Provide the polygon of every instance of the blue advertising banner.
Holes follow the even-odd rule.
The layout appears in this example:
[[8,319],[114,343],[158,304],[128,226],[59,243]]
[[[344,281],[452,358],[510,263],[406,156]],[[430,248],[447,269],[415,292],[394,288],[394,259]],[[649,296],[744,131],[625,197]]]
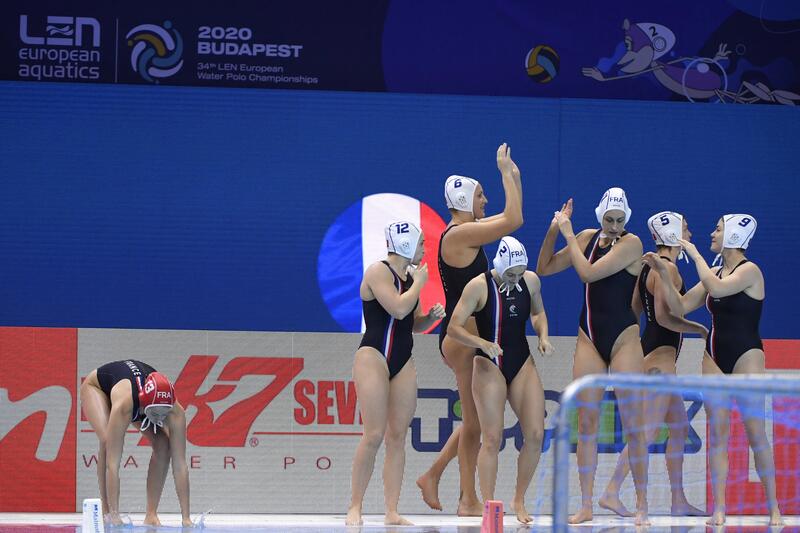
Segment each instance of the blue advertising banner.
[[704,102],[800,104],[800,3],[774,0],[683,0],[657,4],[626,0],[608,3],[579,0],[555,3],[523,2],[514,0],[445,2],[363,0],[334,4],[304,0],[278,3],[226,2],[174,2],[158,5],[87,1],[65,8],[62,2],[10,0],[0,7],[0,79],[20,81],[49,81],[398,92],[478,95],[640,99]]
[[[426,260],[435,270],[438,235],[448,218],[442,187],[449,174],[473,175],[486,189],[489,215],[502,211],[503,194],[495,159],[497,145],[507,141],[522,172],[525,224],[516,234],[534,258],[555,210],[569,197],[575,198],[574,228],[598,227],[593,209],[608,186],[624,187],[634,212],[627,229],[640,236],[646,250],[653,247],[646,225],[648,216],[666,209],[685,214],[699,249],[711,262],[710,233],[723,213],[749,213],[758,220],[758,230],[746,254],[763,270],[767,285],[761,333],[768,338],[797,338],[796,269],[800,235],[796,229],[800,126],[795,110],[782,106],[731,106],[609,100],[494,97],[176,87],[2,82],[0,86],[0,300],[0,325],[306,331],[359,331],[361,318],[358,288],[364,266],[384,254],[383,227],[390,216],[419,222],[426,234]],[[572,270],[542,279],[544,299],[554,335],[575,335],[581,302],[581,283]],[[680,265],[688,286],[697,281],[693,265]],[[708,313],[702,308],[693,317],[708,323]],[[431,289],[426,302],[442,297]]]
[[66,9],[62,2],[12,2],[2,5],[2,79],[36,81],[59,81],[271,88],[301,88],[375,91],[384,90],[381,62],[381,31],[386,9],[385,2],[358,1],[336,6],[306,1],[275,4],[255,4],[243,2],[213,3],[174,3],[155,7],[139,4],[87,2]]

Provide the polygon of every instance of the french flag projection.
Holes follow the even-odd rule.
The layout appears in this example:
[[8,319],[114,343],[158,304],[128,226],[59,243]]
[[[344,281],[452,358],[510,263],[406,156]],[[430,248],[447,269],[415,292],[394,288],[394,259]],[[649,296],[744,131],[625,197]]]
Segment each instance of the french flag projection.
[[425,237],[423,262],[428,264],[429,279],[421,294],[420,303],[424,313],[437,302],[444,304],[445,300],[437,263],[437,255],[441,235],[446,225],[440,216],[429,206],[409,196],[391,193],[383,193],[368,196],[348,207],[330,226],[323,239],[318,258],[318,282],[322,296],[332,316],[345,332],[359,332],[364,330],[362,307],[359,290],[364,272],[369,265],[386,258],[387,252],[384,230],[388,224],[402,220],[412,222],[421,229]]

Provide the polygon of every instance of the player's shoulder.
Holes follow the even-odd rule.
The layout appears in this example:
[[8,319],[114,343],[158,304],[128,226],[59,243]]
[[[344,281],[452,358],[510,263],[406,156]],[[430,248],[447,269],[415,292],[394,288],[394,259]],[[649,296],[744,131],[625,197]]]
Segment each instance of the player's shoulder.
[[599,228],[586,228],[578,233],[575,238],[582,239],[589,239],[595,236],[600,230]]
[[367,268],[364,274],[365,279],[373,281],[388,279],[392,279],[393,275],[391,270],[385,262],[381,261],[376,261]]
[[474,290],[478,288],[482,287],[486,285],[486,272],[476,275],[476,276],[469,280],[465,286],[465,290],[469,289],[470,290]]
[[637,246],[641,248],[643,247],[641,239],[635,234],[630,232],[626,232],[625,234],[620,237],[618,243],[630,243],[629,245]]
[[540,290],[541,285],[541,281],[539,277],[534,271],[526,270],[523,275],[523,278],[528,286],[530,288],[534,291]]

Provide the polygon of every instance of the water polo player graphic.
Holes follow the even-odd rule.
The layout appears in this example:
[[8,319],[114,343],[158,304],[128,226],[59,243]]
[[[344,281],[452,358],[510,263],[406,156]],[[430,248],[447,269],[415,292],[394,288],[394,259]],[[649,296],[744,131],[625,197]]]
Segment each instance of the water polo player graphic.
[[[717,101],[737,103],[751,103],[760,102],[793,105],[800,102],[800,95],[784,90],[772,90],[763,82],[740,81],[735,91],[731,89],[741,77],[741,73],[728,73],[726,69],[731,51],[725,43],[720,44],[714,57],[680,57],[667,61],[663,60],[676,44],[675,34],[668,27],[654,23],[631,23],[626,18],[623,23],[624,41],[618,44],[613,57],[600,59],[595,67],[583,67],[582,75],[600,82],[622,80],[652,73],[658,83],[673,93],[684,97],[691,102],[702,101]],[[615,69],[619,74],[609,76]]]

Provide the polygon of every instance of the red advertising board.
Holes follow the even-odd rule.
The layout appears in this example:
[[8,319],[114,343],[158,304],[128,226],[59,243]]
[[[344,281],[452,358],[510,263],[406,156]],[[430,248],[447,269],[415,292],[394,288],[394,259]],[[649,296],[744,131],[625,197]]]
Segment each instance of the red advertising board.
[[0,328],[0,405],[3,410],[3,426],[0,438],[0,511],[37,512],[74,512],[76,479],[76,423],[75,416],[77,401],[77,329],[15,328]]

